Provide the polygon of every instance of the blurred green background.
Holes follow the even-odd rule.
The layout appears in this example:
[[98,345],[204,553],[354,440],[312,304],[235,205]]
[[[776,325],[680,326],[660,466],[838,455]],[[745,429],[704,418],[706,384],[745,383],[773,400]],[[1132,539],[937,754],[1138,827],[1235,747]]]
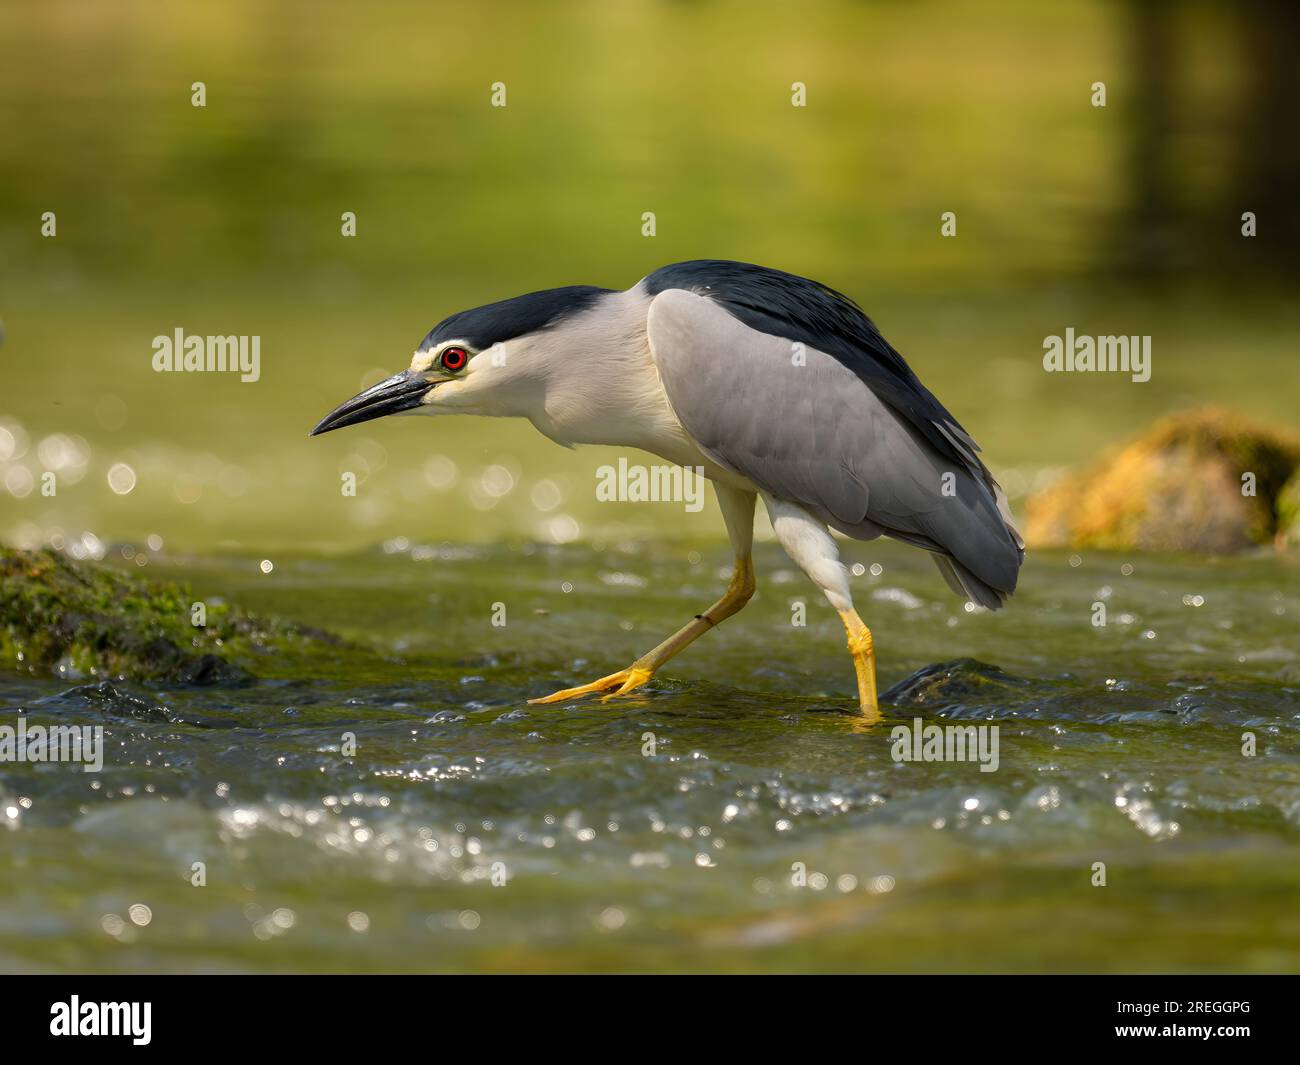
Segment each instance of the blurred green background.
[[[346,549],[389,538],[595,540],[653,533],[722,536],[715,513],[595,502],[595,470],[610,454],[556,448],[523,422],[391,419],[309,442],[306,431],[341,399],[404,365],[423,334],[447,313],[533,289],[576,282],[623,288],[663,263],[700,256],[751,260],[818,278],[855,297],[977,439],[1014,500],[1162,413],[1201,402],[1228,403],[1264,420],[1295,421],[1297,221],[1295,4],[918,2],[776,4],[653,0],[553,4],[47,3],[0,6],[0,539],[75,547],[153,536],[182,549]],[[1154,377],[1046,375],[1041,366],[1043,337],[1073,327],[1080,333],[1153,335]],[[152,372],[152,338],[180,327],[189,333],[261,335],[262,380]],[[1241,236],[1241,212],[1257,212],[1259,236]],[[356,499],[340,494],[343,471],[359,477]],[[342,212],[357,213],[357,236],[340,235]],[[957,213],[957,236],[939,235],[944,211]],[[807,107],[791,106],[792,82],[806,84]],[[505,83],[507,107],[491,107],[492,83]],[[41,236],[42,213],[56,213],[57,236]],[[206,107],[191,106],[193,82],[206,83]],[[1092,106],[1093,82],[1105,82],[1107,107]],[[57,473],[57,495],[41,494],[44,472]],[[656,236],[641,235],[645,211],[656,213]]]

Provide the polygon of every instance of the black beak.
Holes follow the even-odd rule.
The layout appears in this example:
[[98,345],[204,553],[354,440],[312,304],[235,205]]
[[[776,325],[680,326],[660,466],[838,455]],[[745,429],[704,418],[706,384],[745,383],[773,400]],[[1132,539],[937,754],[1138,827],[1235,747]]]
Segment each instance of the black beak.
[[410,410],[419,406],[422,397],[439,382],[431,382],[425,373],[406,370],[379,383],[346,401],[324,417],[309,434],[313,436],[377,418]]

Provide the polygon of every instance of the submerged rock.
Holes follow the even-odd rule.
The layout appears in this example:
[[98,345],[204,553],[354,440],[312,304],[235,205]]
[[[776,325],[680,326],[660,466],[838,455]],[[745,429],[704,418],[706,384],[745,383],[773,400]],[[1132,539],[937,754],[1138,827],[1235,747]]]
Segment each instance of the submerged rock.
[[117,676],[187,685],[239,685],[255,679],[245,664],[256,654],[304,649],[320,644],[337,645],[339,641],[330,635],[282,620],[258,617],[218,602],[205,603],[205,624],[201,627],[191,624],[195,597],[177,584],[145,580],[103,564],[76,561],[49,550],[31,552],[0,548],[0,667],[40,674],[95,677]]
[[115,686],[107,680],[93,684],[83,685],[61,693],[48,700],[63,705],[79,705],[110,716],[128,717],[143,721],[191,725],[204,728],[236,728],[235,722],[181,711],[152,701]]
[[1300,467],[1300,438],[1253,424],[1217,408],[1186,412],[1163,419],[1148,431],[1079,472],[1073,473],[1028,500],[1026,538],[1031,547],[1055,547],[1189,551],[1225,553],[1272,542],[1280,530],[1278,506],[1285,486]]
[[82,685],[62,693],[58,697],[59,701],[79,703],[106,713],[146,720],[171,721],[171,716],[168,708],[116,687],[108,681],[101,681],[95,684]]
[[997,667],[968,657],[934,664],[923,668],[894,685],[882,694],[881,700],[897,708],[940,708],[969,701],[974,697],[984,701],[1003,693],[1010,695],[1013,702],[1023,698],[1023,690],[1031,682],[1006,672]]

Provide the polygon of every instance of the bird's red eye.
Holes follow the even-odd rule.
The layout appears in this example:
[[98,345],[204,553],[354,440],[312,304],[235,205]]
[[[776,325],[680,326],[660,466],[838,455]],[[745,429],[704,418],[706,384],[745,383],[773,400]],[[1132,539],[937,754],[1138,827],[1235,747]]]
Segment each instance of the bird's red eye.
[[442,352],[441,359],[442,367],[451,372],[458,372],[466,366],[468,359],[468,354],[465,349],[458,347],[449,347]]

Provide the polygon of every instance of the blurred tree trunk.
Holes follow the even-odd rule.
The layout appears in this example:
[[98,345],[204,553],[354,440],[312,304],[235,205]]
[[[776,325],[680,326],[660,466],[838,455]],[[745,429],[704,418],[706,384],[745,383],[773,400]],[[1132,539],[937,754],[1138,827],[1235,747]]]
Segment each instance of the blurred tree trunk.
[[1177,75],[1175,7],[1169,0],[1128,0],[1131,28],[1130,57],[1135,93],[1128,162],[1129,200],[1119,237],[1120,265],[1127,271],[1148,277],[1169,274],[1185,256],[1177,247],[1184,220],[1172,153]]
[[[1218,16],[1234,22],[1234,34],[1221,47],[1237,49],[1245,86],[1232,130],[1225,135],[1224,152],[1227,159],[1223,185],[1212,195],[1195,198],[1182,180],[1177,138],[1181,124],[1199,123],[1178,91],[1183,79],[1197,77],[1194,70],[1180,68],[1179,35],[1187,29],[1178,5],[1171,0],[1128,0],[1133,107],[1126,164],[1128,192],[1109,259],[1116,269],[1132,276],[1155,279],[1181,272],[1236,276],[1256,271],[1300,275],[1300,136],[1296,135],[1300,94],[1300,0],[1239,0]],[[1259,234],[1252,238],[1242,236],[1242,213],[1255,212]]]
[[[1234,246],[1233,262],[1241,262],[1244,251],[1252,252],[1247,258],[1291,276],[1300,274],[1300,82],[1300,4],[1294,0],[1240,0],[1232,8],[1241,28],[1248,82],[1232,158],[1233,170],[1223,203],[1228,243]],[[1240,237],[1241,213],[1252,210],[1257,216],[1258,236],[1248,241]]]

